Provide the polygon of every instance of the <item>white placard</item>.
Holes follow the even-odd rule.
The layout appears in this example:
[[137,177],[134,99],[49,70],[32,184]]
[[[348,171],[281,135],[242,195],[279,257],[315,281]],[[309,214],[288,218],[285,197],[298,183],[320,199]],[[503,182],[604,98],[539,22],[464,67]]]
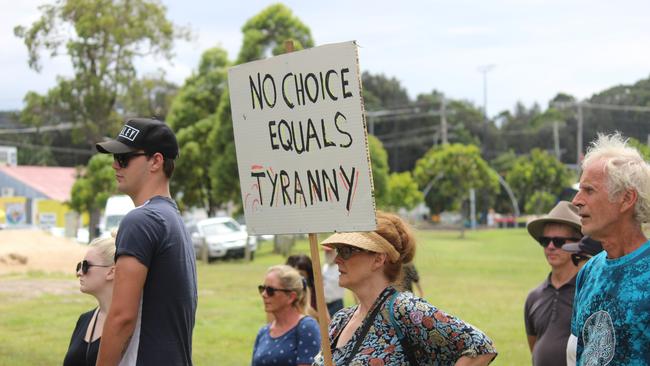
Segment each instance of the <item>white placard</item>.
[[376,228],[374,200],[359,75],[357,49],[355,41],[317,47],[236,66],[229,70],[229,85],[238,167],[247,228],[251,234],[313,233],[339,231],[370,231]]

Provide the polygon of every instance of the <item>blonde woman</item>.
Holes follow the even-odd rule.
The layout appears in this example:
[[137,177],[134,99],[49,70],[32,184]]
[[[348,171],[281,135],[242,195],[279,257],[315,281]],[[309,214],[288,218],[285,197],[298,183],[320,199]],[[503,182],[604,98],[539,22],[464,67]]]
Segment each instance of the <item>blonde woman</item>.
[[265,311],[273,316],[274,320],[261,328],[257,335],[253,351],[252,366],[269,365],[297,366],[310,365],[320,348],[320,334],[317,322],[314,318],[306,315],[309,304],[307,285],[306,281],[297,270],[287,265],[269,267],[263,283],[257,287],[262,297]]
[[111,304],[115,266],[114,260],[115,250],[115,239],[112,237],[96,239],[90,243],[89,248],[83,260],[77,264],[76,274],[80,282],[80,291],[96,298],[98,302],[98,307],[80,315],[72,335],[68,350],[63,363],[64,366],[72,366],[81,365],[88,366],[95,366],[105,319]]

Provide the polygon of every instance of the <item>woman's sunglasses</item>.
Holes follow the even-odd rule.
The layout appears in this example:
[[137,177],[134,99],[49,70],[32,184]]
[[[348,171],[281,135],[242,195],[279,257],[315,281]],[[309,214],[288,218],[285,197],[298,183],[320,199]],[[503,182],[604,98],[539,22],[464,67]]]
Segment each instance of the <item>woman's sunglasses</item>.
[[275,295],[276,291],[279,291],[289,293],[293,291],[294,290],[284,289],[274,288],[274,287],[263,285],[259,285],[258,288],[259,293],[262,294],[266,291],[267,295],[271,297]]
[[365,252],[369,252],[368,251],[357,247],[346,245],[340,245],[335,247],[336,254],[340,257],[345,260],[347,260],[352,257],[355,253]]
[[147,153],[141,152],[129,152],[131,153],[113,154],[114,160],[118,164],[120,168],[126,168],[131,159],[135,157],[140,156],[148,155]]
[[543,236],[538,238],[538,243],[545,248],[552,242],[557,249],[561,248],[564,244],[568,243],[572,243],[579,242],[581,238],[573,238],[553,237],[549,237]]
[[83,275],[87,274],[88,271],[90,267],[111,267],[111,265],[97,265],[89,263],[87,260],[82,260],[84,261],[79,262],[76,267],[76,273],[77,273],[81,270]]

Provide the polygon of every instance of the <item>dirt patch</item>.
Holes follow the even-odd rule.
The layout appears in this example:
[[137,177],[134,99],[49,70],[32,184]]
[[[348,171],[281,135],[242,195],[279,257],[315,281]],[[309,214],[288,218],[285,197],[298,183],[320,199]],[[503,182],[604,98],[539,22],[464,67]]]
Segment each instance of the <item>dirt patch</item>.
[[39,230],[0,230],[0,275],[11,273],[25,273],[31,271],[74,273],[74,269],[77,263],[82,260],[87,250],[87,246],[79,244],[71,239],[56,237],[46,232]]

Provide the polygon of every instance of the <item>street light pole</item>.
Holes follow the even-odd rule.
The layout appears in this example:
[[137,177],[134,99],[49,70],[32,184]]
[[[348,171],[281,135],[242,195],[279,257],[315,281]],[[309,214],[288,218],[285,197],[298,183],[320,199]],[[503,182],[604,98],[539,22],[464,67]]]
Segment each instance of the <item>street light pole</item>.
[[487,126],[488,119],[487,104],[487,73],[492,70],[494,69],[495,65],[493,64],[488,64],[486,65],[482,65],[478,67],[478,71],[482,73],[483,75],[483,79],[484,109],[484,122]]

